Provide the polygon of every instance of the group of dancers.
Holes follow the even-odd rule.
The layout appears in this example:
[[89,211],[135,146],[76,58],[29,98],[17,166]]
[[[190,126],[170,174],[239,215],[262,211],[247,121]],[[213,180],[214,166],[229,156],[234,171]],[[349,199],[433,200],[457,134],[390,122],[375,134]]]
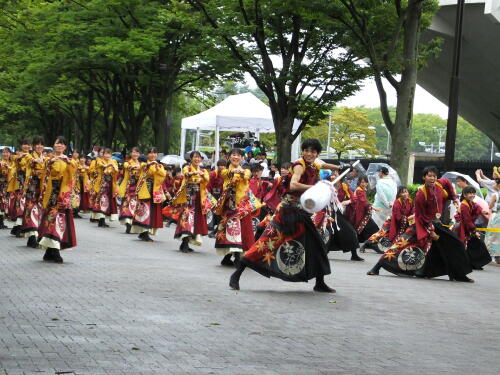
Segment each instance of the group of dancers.
[[[179,250],[184,253],[193,252],[191,245],[201,246],[203,236],[215,237],[215,250],[222,258],[221,265],[237,266],[229,281],[230,288],[238,290],[241,274],[248,267],[267,277],[275,277],[288,281],[307,281],[315,278],[315,292],[336,292],[325,283],[324,276],[331,273],[327,252],[332,251],[350,252],[352,261],[363,261],[356,251],[370,248],[383,255],[368,274],[377,275],[381,268],[398,275],[402,274],[420,277],[449,276],[450,280],[474,282],[466,275],[492,261],[475,227],[476,218],[484,213],[474,201],[475,191],[473,187],[464,187],[460,201],[449,179],[438,179],[438,170],[428,166],[423,173],[423,184],[413,202],[406,187],[399,187],[393,203],[381,197],[372,205],[367,198],[368,179],[364,175],[357,176],[355,191],[339,175],[347,168],[318,161],[322,146],[317,139],[308,139],[302,143],[302,155],[294,164],[287,163],[282,166],[280,176],[270,181],[261,179],[262,166],[256,164],[242,167],[243,155],[240,149],[232,149],[227,159],[218,160],[216,169],[210,172],[201,166],[202,158],[199,152],[193,151],[187,164],[181,169],[163,165],[157,160],[158,154],[154,147],[145,151],[146,160],[141,159],[141,150],[135,146],[122,166],[114,160],[111,149],[103,149],[92,159],[73,151],[70,157],[66,155],[67,143],[64,137],[57,137],[51,154],[45,153],[43,138],[36,137],[30,142],[24,139],[16,156],[7,148],[3,149],[0,164],[0,228],[6,228],[4,218],[14,222],[11,234],[28,239],[27,246],[46,250],[42,260],[64,263],[59,251],[76,246],[74,219],[81,212],[90,212],[90,220],[103,228],[109,226],[106,221],[119,220],[125,227],[125,232],[137,234],[141,240],[149,242],[161,227],[176,222],[175,238],[181,241]],[[301,195],[320,180],[320,170],[330,169],[333,183],[331,199],[325,208],[313,214],[306,212],[300,202]],[[451,230],[442,223],[443,210],[450,201],[457,205],[457,224]],[[499,203],[500,180],[495,180],[490,223],[499,226],[495,216]],[[371,217],[374,212],[386,216],[388,210],[390,215],[379,227]],[[494,233],[491,247],[500,254],[498,233]],[[387,178],[387,168],[380,168],[380,180]],[[206,217],[210,212],[213,218],[209,226]],[[381,252],[379,244],[387,250]]]

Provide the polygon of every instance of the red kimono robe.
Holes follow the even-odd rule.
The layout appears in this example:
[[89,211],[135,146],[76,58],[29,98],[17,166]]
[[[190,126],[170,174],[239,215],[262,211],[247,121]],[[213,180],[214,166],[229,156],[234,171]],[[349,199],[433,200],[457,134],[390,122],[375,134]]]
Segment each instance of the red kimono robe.
[[372,206],[369,202],[366,196],[366,190],[358,187],[355,191],[352,198],[354,206],[353,224],[359,234],[363,231],[365,227],[367,222],[371,216]]
[[172,198],[173,196],[174,184],[175,180],[174,179],[171,175],[167,175],[162,185],[163,190],[166,194],[167,192],[169,193]]
[[347,200],[352,200],[351,204],[345,206],[344,215],[349,222],[354,225],[355,219],[355,212],[354,203],[355,199],[354,194],[351,189],[347,183],[343,182],[337,192],[337,195],[339,202],[343,202]]
[[473,202],[469,202],[463,199],[460,206],[459,212],[456,216],[457,222],[453,230],[458,236],[460,240],[464,243],[471,265],[475,269],[481,269],[491,261],[491,257],[487,248],[483,241],[478,238],[475,234],[476,227],[475,223],[478,217],[481,215],[482,211],[481,207]]
[[390,221],[390,225],[389,234],[388,238],[390,242],[394,242],[398,236],[404,232],[408,226],[408,217],[412,215],[414,211],[414,204],[412,199],[410,198],[404,202],[401,198],[395,199],[392,209],[392,213]]
[[210,172],[209,177],[210,175],[210,180],[208,186],[207,185],[207,190],[217,199],[221,196],[223,189],[224,179],[221,172],[217,169],[215,170]]
[[467,248],[467,242],[470,238],[475,232],[476,227],[475,222],[481,213],[482,211],[478,205],[473,202],[469,202],[464,199],[461,203],[459,213],[456,214],[457,224],[454,228],[454,230],[457,234],[459,238],[464,244]]
[[290,176],[282,176],[277,179],[274,179],[273,184],[270,190],[266,194],[263,199],[263,201],[272,212],[276,211],[277,207],[287,191],[287,184],[289,184]]
[[267,193],[267,189],[269,185],[268,181],[263,181],[259,178],[252,177],[249,182],[249,185],[250,189],[257,198],[261,200],[264,198]]
[[[262,235],[243,256],[241,262],[266,277],[276,277],[288,281],[307,281],[317,276],[329,274],[331,272],[325,245],[313,223],[310,214],[301,209],[299,202],[302,192],[290,191],[289,186],[290,179],[287,179],[286,193],[279,207],[272,218],[268,220],[268,224]],[[319,165],[305,162],[302,158],[292,165],[292,169],[298,165],[303,167],[304,171],[299,180],[300,184],[314,185],[319,178]]]
[[[415,224],[410,226],[384,254],[379,260],[379,264],[388,271],[397,274],[417,275],[428,277],[442,276],[447,274],[453,278],[463,278],[472,271],[469,261],[462,243],[446,228],[439,222],[442,213],[444,197],[447,193],[437,183],[432,187],[425,186],[420,187],[416,195],[415,204]],[[440,237],[435,241],[429,236],[432,230]]]
[[405,232],[409,225],[408,218],[410,216],[414,213],[414,204],[410,197],[406,202],[399,198],[394,201],[393,205],[391,217],[386,220],[382,225],[379,231],[370,237],[369,240],[373,242],[379,242],[386,247],[391,245]]

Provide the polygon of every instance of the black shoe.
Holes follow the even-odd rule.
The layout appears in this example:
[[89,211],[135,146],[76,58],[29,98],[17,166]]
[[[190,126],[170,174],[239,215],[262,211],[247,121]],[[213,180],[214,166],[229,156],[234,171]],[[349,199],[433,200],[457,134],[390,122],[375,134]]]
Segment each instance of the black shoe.
[[352,255],[351,258],[352,261],[364,261],[364,259],[360,257],[356,254],[357,255]]
[[184,253],[194,252],[194,250],[189,247],[189,239],[188,237],[184,237],[180,246],[179,250]]
[[108,223],[107,225],[104,218],[100,218],[98,222],[99,222],[98,227],[101,227],[105,228],[109,227]]
[[21,227],[20,225],[17,225],[13,226],[13,227],[10,233],[10,234],[16,236],[18,238],[22,237],[21,236]]
[[78,214],[80,213],[75,213],[74,212],[73,217],[78,219],[83,217]]
[[231,268],[235,264],[231,259],[232,254],[230,253],[226,255],[225,255],[223,259],[221,260],[220,264],[223,266],[231,266]]
[[43,261],[52,261],[54,260],[54,256],[53,253],[52,248],[47,248],[43,257]]
[[316,284],[313,289],[313,290],[317,292],[330,293],[336,293],[336,290],[329,287],[326,283],[322,282],[323,283],[316,283]]
[[35,235],[31,235],[28,239],[27,243],[27,247],[36,248],[34,249],[38,248],[38,244],[37,237]]
[[371,270],[367,272],[367,275],[379,275],[379,271],[381,267],[378,262]]
[[61,257],[60,252],[58,249],[52,249],[53,255],[53,259],[55,263],[62,264],[63,262],[63,258]]
[[208,235],[209,238],[215,238],[215,233],[214,232],[210,232]]
[[153,242],[153,238],[152,240],[150,236],[149,237],[149,232],[148,233],[147,231],[142,233],[138,236],[142,241],[149,242]]
[[236,290],[240,290],[239,282],[239,278],[240,278],[236,270],[235,273],[232,274],[230,278],[229,285],[231,289]]
[[9,229],[8,226],[5,225],[3,217],[1,220],[0,218],[0,229]]
[[132,225],[128,223],[126,223],[126,233],[129,234],[131,233],[131,229]]
[[91,218],[88,220],[92,223],[98,222],[100,220],[92,218]]
[[168,228],[170,227],[171,223],[171,221],[167,221],[165,224],[165,227]]

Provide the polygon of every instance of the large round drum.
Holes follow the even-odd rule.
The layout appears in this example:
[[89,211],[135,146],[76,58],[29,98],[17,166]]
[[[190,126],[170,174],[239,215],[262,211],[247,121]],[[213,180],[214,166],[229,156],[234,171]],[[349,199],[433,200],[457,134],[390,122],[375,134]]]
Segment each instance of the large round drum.
[[320,181],[303,193],[300,199],[300,203],[303,209],[311,214],[322,210],[330,202],[332,191],[331,183],[327,181]]

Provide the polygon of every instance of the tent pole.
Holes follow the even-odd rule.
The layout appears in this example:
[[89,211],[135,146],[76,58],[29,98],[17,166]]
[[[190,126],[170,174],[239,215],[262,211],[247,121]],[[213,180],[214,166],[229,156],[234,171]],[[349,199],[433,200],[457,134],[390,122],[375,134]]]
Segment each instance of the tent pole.
[[219,126],[220,125],[216,124],[215,137],[215,150],[214,161],[214,165],[219,160],[220,148],[220,137]]
[[186,132],[186,130],[185,128],[181,128],[181,140],[180,151],[180,155],[183,159],[184,158],[185,150]]
[[200,141],[200,130],[199,126],[196,130],[196,134],[195,145],[194,150],[198,150]]

